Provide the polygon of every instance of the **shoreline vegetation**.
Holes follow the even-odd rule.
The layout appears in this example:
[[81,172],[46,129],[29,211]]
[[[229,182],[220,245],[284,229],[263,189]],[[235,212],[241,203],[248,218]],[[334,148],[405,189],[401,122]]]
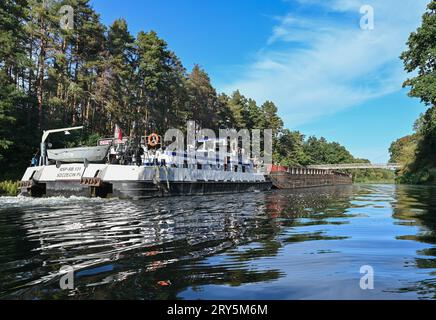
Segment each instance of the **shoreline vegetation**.
[[[287,166],[304,166],[313,164],[370,162],[365,159],[357,159],[341,144],[312,136],[306,137],[303,133],[285,128],[276,106],[272,101],[266,101],[261,104],[237,91],[229,95],[217,92],[205,70],[197,64],[188,72],[178,57],[154,31],[140,32],[135,36],[130,33],[126,20],[117,19],[109,26],[102,24],[98,13],[93,9],[88,0],[51,1],[49,6],[45,6],[38,0],[11,0],[0,3],[0,168],[0,180],[17,180],[29,165],[29,160],[37,151],[41,134],[44,129],[84,125],[83,132],[73,132],[69,137],[57,136],[50,138],[54,147],[77,146],[73,141],[80,141],[80,145],[92,145],[101,137],[112,136],[114,126],[118,124],[129,135],[157,132],[161,133],[172,127],[183,130],[188,120],[196,121],[201,127],[216,130],[221,128],[273,130],[273,163]],[[353,174],[355,182],[395,181],[394,172],[387,170],[348,170]],[[74,8],[75,20],[73,29],[62,29],[59,23],[59,9],[67,3]],[[11,182],[5,182],[3,186],[9,186]]]
[[422,25],[414,32],[410,36],[407,44],[409,49],[402,53],[401,58],[404,62],[405,70],[410,73],[416,74],[414,77],[406,80],[402,86],[410,88],[409,96],[420,99],[429,109],[417,119],[414,126],[414,134],[403,137],[393,142],[390,148],[391,162],[402,163],[405,167],[397,172],[396,183],[413,184],[436,184],[436,61],[436,1],[432,0],[429,4],[422,18]]

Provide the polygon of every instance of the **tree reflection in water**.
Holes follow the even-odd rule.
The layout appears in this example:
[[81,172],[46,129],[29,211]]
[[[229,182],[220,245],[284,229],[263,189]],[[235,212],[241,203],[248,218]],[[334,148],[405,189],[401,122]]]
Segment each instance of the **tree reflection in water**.
[[[404,225],[415,226],[419,228],[417,233],[409,235],[399,236],[398,239],[403,240],[415,241],[432,245],[436,245],[436,188],[423,186],[398,186],[395,201],[393,205],[394,211],[393,217],[399,220],[398,223]],[[401,288],[398,291],[402,292],[415,291],[420,295],[427,298],[436,299],[436,247],[431,247],[417,251],[417,258],[414,259],[416,268],[427,270],[429,274],[428,278],[411,284],[407,287]]]

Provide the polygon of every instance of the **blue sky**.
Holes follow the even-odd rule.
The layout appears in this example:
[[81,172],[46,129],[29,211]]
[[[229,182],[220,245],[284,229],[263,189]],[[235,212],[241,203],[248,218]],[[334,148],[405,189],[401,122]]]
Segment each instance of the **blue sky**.
[[[225,0],[92,0],[92,4],[106,25],[121,17],[127,20],[131,32],[135,34],[141,30],[154,30],[168,42],[169,46],[180,58],[188,70],[196,63],[200,64],[209,74],[218,91],[229,93],[236,89],[262,103],[268,99],[276,103],[287,128],[294,130],[299,130],[307,135],[323,136],[346,146],[355,156],[369,159],[374,162],[384,162],[388,160],[388,147],[393,140],[411,133],[414,120],[426,109],[418,100],[407,97],[407,90],[400,85],[407,76],[398,57],[404,49],[408,37],[420,24],[427,0]],[[358,11],[367,3],[374,8],[374,30],[361,30],[359,24],[362,14]]]

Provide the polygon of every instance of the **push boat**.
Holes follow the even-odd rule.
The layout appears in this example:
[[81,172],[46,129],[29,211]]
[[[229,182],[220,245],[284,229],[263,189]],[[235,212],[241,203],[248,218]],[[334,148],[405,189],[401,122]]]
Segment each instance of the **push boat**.
[[158,148],[160,137],[156,134],[133,139],[123,138],[115,134],[115,138],[101,139],[97,146],[48,150],[46,141],[49,134],[81,129],[84,127],[75,127],[44,131],[41,143],[39,160],[33,158],[31,167],[27,168],[19,184],[21,195],[33,197],[66,196],[84,196],[88,197],[141,199],[146,198],[172,196],[200,195],[264,191],[272,189],[272,183],[264,172],[260,165],[239,151],[235,154],[230,152],[223,157],[216,157],[216,151],[220,146],[227,150],[228,139],[219,139],[204,141],[196,140],[195,152],[168,152],[162,144]]

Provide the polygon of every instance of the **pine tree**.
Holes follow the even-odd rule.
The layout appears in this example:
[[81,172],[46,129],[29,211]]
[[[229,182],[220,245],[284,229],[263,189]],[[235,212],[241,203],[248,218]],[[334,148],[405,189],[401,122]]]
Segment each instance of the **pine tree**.
[[264,123],[265,128],[272,129],[273,131],[273,136],[276,140],[280,131],[283,126],[283,122],[281,118],[277,115],[278,110],[274,103],[270,101],[266,101],[261,107],[263,112],[263,118],[265,121],[265,125]]
[[222,93],[218,96],[218,105],[217,116],[218,124],[217,124],[219,129],[229,129],[234,128],[236,127],[235,122],[232,111],[229,105],[229,101],[230,99],[226,94]]
[[27,25],[27,29],[31,34],[31,38],[34,42],[31,47],[36,49],[31,54],[32,58],[35,53],[36,59],[36,70],[32,71],[32,73],[36,73],[36,77],[34,86],[36,94],[38,109],[38,128],[42,129],[43,125],[44,107],[46,103],[45,99],[48,95],[46,89],[46,80],[48,69],[48,65],[47,61],[53,58],[54,53],[53,48],[55,47],[53,41],[53,35],[58,27],[58,18],[55,6],[52,1],[47,1],[29,0],[29,21]]
[[186,116],[186,101],[185,70],[176,55],[167,48],[167,43],[158,37],[155,31],[147,32],[139,32],[135,45],[137,55],[138,81],[140,110],[139,114],[143,115],[148,130],[163,132],[170,127],[180,127]]
[[234,125],[237,130],[248,128],[247,127],[248,114],[247,109],[247,100],[237,89],[231,96],[229,100],[229,107],[232,112],[234,121]]
[[109,58],[105,66],[105,70],[103,75],[106,81],[105,83],[107,95],[102,95],[100,102],[104,104],[110,120],[110,127],[118,123],[126,129],[130,129],[133,111],[131,107],[134,96],[132,95],[133,85],[132,81],[134,74],[134,69],[133,62],[134,56],[133,47],[134,39],[128,30],[126,20],[118,19],[110,26],[107,37]]
[[55,109],[57,117],[70,124],[75,125],[79,123],[85,124],[90,129],[92,129],[92,109],[95,108],[95,84],[99,75],[102,73],[102,65],[104,60],[105,38],[105,28],[99,20],[99,17],[90,6],[88,0],[70,0],[61,4],[70,4],[74,10],[75,21],[73,30],[56,29],[56,36],[54,40],[56,53],[53,60],[53,64],[49,69],[52,82],[53,82],[51,98],[49,102],[50,106]]
[[31,64],[26,51],[29,40],[25,27],[27,20],[28,6],[27,1],[21,0],[8,0],[0,2],[0,165],[2,169],[0,173],[0,178],[15,178],[17,174],[22,174],[22,168],[28,164],[27,159],[22,156],[29,153],[34,146],[35,138],[35,127],[28,111],[33,102],[31,97],[27,96],[30,85],[28,81],[28,69]]
[[26,2],[21,0],[15,1],[7,0],[0,3],[0,100],[0,161],[3,157],[3,152],[8,149],[13,145],[13,136],[14,138],[13,126],[16,122],[17,113],[20,108],[19,106],[23,99],[23,95],[19,85],[23,80],[23,70],[27,61],[25,51],[24,43],[25,39],[24,28],[23,29]]
[[208,74],[197,65],[195,65],[192,71],[188,76],[187,83],[187,89],[189,97],[189,109],[190,119],[196,121],[199,126],[204,128],[213,129],[219,128],[218,112],[219,104],[217,94],[210,81]]
[[276,163],[286,166],[294,166],[307,165],[310,161],[304,150],[304,135],[297,131],[291,131],[285,128],[281,133],[278,139],[278,142],[275,147],[273,157]]

